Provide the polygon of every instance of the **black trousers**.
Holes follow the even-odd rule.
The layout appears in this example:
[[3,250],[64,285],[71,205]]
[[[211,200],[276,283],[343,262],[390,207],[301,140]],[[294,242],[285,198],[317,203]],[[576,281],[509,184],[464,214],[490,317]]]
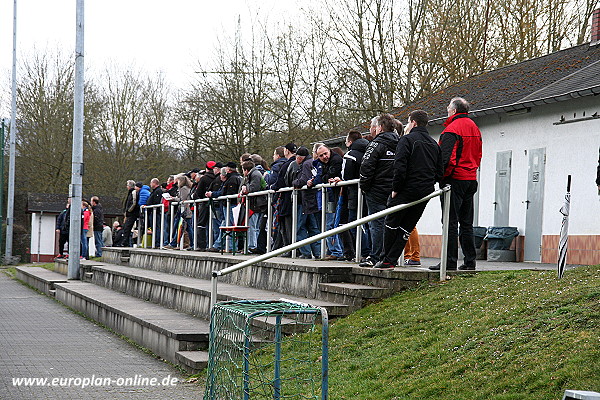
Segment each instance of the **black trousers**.
[[[385,224],[383,250],[381,258],[382,261],[390,264],[397,265],[398,260],[403,251],[409,236],[424,212],[427,201],[415,205],[409,208],[401,210],[395,213],[388,215],[385,219]],[[390,198],[387,203],[388,208],[401,204],[405,204],[414,201],[415,199],[410,200],[396,196],[396,198]]]
[[69,234],[68,232],[63,234],[62,231],[59,235],[59,253],[62,257],[64,254],[64,247],[66,243],[67,243],[69,238]]
[[[445,179],[442,185],[451,184],[450,211],[448,229],[447,266],[453,268],[457,266],[458,258],[458,239],[464,256],[464,264],[468,266],[475,266],[476,252],[474,241],[473,232],[474,204],[473,199],[478,187],[477,181],[465,181],[450,179]],[[441,198],[443,211],[444,200],[442,196]]]
[[137,216],[128,216],[123,226],[123,236],[124,238],[123,243],[123,247],[130,247],[132,246],[131,239],[133,227],[138,218]]

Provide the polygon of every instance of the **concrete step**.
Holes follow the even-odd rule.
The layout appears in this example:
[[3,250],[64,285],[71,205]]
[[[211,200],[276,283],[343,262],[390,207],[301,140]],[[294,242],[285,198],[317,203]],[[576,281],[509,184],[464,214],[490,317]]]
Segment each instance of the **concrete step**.
[[140,345],[149,349],[161,357],[173,363],[179,363],[176,354],[181,351],[188,351],[207,350],[209,338],[209,323],[204,320],[151,303],[86,282],[74,281],[56,284],[56,298],[67,306],[83,313],[90,318],[110,328],[116,332],[126,336]]
[[[352,282],[351,275],[353,264],[335,261],[304,260],[275,257],[268,260],[220,278],[218,282],[251,287],[266,290],[273,290],[293,296],[312,299],[317,298],[320,292],[317,283],[338,282]],[[119,248],[104,248],[103,253],[103,261],[117,265],[122,265],[121,256],[127,251],[130,258],[127,265],[133,267],[201,279],[210,280],[213,271],[224,269],[255,256],[239,255],[233,256],[229,254],[222,255],[208,252],[133,248],[129,249]]]
[[[91,282],[97,285],[183,312],[208,319],[210,315],[210,301],[211,281],[166,273],[156,271],[104,263],[103,265],[96,265],[91,267],[92,277]],[[218,283],[218,301],[243,300],[278,300],[283,298],[298,302],[326,308],[330,316],[334,317],[347,315],[352,310],[345,304],[322,300],[304,298],[275,291],[271,291],[223,283]]]
[[178,351],[175,355],[179,365],[183,367],[190,372],[200,371],[204,369],[208,366],[209,356],[208,351]]
[[16,267],[17,275],[17,279],[31,286],[48,295],[53,295],[56,283],[66,283],[67,281],[66,276],[40,267]]
[[388,288],[352,283],[320,283],[319,287],[323,293],[323,298],[332,301],[351,305],[359,308],[390,295],[392,291]]

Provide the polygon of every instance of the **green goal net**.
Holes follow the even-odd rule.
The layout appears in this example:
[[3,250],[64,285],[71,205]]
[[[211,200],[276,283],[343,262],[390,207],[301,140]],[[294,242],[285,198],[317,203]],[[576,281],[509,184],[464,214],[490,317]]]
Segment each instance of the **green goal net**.
[[281,299],[281,301],[231,301],[217,303],[211,312],[209,359],[206,390],[203,400],[256,399],[327,399],[328,349],[328,321],[327,312],[321,308]]

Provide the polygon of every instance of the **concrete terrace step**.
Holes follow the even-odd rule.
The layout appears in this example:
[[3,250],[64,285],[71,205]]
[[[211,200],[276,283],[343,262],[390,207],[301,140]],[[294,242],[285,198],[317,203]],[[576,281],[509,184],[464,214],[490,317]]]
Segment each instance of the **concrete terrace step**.
[[[318,298],[319,291],[318,283],[325,282],[350,282],[353,264],[333,261],[303,260],[276,257],[220,278],[218,283],[227,283],[258,288],[266,290],[273,290],[273,281],[278,283],[277,290],[288,295],[306,298]],[[202,279],[210,280],[213,271],[223,269],[254,257],[253,256],[237,255],[223,255],[207,252],[146,249],[127,249],[130,256],[128,266]],[[103,253],[103,261],[113,264],[123,264],[120,259],[123,248],[104,248]]]
[[209,357],[209,353],[206,351],[178,351],[175,355],[179,365],[185,368],[190,371],[199,371],[205,369],[208,365]]
[[323,297],[331,301],[343,302],[345,304],[351,304],[358,307],[363,307],[369,303],[373,302],[388,296],[392,293],[391,289],[384,287],[380,287],[368,285],[352,283],[320,283],[319,287],[323,293]]
[[191,351],[204,350],[208,349],[209,331],[209,323],[204,320],[151,303],[103,288],[87,282],[70,281],[66,283],[56,284],[56,298],[63,303],[112,329],[117,333],[125,335],[140,345],[150,349],[156,354],[173,363],[179,363],[175,353],[182,351]]
[[22,281],[48,295],[53,295],[56,283],[66,283],[67,281],[66,277],[62,274],[39,267],[16,267],[17,275],[17,279]]
[[[91,282],[98,285],[171,308],[194,315],[209,319],[211,282],[206,280],[176,275],[156,271],[103,263],[105,264],[92,266],[91,271],[93,275]],[[329,301],[305,298],[291,295],[284,293],[223,283],[218,283],[218,301],[239,300],[277,300],[282,298],[326,308],[331,316],[344,316],[352,311],[348,305]]]

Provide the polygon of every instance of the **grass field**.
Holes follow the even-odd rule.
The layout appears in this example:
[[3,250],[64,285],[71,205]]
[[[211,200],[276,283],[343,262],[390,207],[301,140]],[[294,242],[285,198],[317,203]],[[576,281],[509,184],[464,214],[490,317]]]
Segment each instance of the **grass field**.
[[382,400],[399,399],[562,399],[565,389],[600,391],[600,265],[569,270],[561,281],[557,280],[555,272],[526,271],[490,272],[458,277],[447,283],[434,285],[423,284],[420,288],[402,293],[333,323],[330,334],[330,398]]

